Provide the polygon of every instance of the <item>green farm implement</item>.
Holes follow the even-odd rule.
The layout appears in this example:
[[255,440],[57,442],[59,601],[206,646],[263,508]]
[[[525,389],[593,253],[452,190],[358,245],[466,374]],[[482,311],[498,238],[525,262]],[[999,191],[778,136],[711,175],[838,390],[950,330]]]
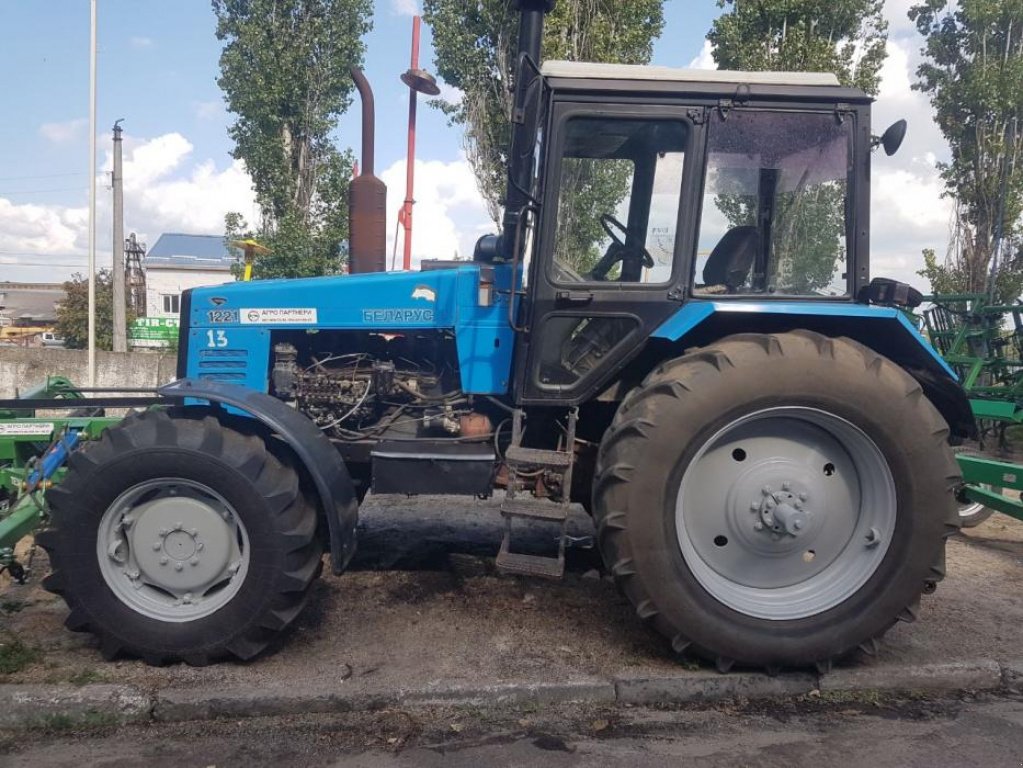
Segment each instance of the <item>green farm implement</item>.
[[1016,493],[1007,496],[1003,491],[1023,491],[1023,466],[1004,460],[1010,452],[1009,428],[1023,424],[1023,304],[1005,305],[993,304],[985,294],[952,294],[927,297],[932,306],[922,314],[924,328],[932,343],[959,376],[978,426],[981,452],[993,448],[999,458],[962,452],[956,455],[966,483],[960,494],[960,515],[964,527],[976,526],[997,510],[1023,521],[1023,506]]
[[[38,528],[46,519],[45,490],[62,478],[66,459],[81,442],[98,438],[104,429],[120,421],[120,417],[106,417],[102,409],[85,400],[85,393],[63,377],[51,377],[40,387],[21,394],[27,407],[0,408],[0,572],[7,570],[17,582],[27,577],[27,564],[16,561],[14,548],[18,541]],[[35,404],[44,401],[58,410],[59,416],[42,416],[37,414]]]

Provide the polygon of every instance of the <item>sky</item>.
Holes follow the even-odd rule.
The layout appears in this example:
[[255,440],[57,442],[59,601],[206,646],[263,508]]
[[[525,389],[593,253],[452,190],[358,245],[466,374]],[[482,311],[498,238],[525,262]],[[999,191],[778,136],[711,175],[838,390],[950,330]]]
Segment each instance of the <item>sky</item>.
[[[242,163],[233,159],[227,129],[231,122],[216,82],[221,45],[214,35],[215,21],[209,0],[98,0],[98,180],[97,265],[111,264],[110,136],[114,120],[124,119],[125,231],[152,245],[162,232],[222,234],[224,213],[235,211],[256,220],[250,180]],[[57,282],[85,269],[88,246],[88,168],[89,0],[0,0],[0,105],[0,280]],[[905,15],[914,0],[885,0],[890,26],[887,60],[874,113],[875,134],[900,117],[909,119],[910,131],[901,152],[893,158],[875,154],[872,181],[872,272],[928,287],[915,273],[922,267],[921,249],[930,247],[945,253],[951,212],[934,165],[948,156],[948,149],[934,123],[927,98],[911,90],[922,41]],[[414,259],[468,256],[478,235],[494,230],[464,155],[462,133],[439,112],[423,104],[418,113]],[[366,72],[375,90],[377,106],[377,174],[389,185],[389,250],[404,189],[408,90],[398,79],[409,63],[412,17],[419,9],[417,0],[375,0],[373,31],[367,36]],[[668,66],[714,67],[706,32],[720,10],[714,0],[665,0],[666,26],[655,46],[653,63]],[[360,147],[359,111],[357,101],[334,134],[339,147]],[[434,70],[430,30],[424,25],[421,65]],[[457,99],[458,91],[442,84],[442,97]]]

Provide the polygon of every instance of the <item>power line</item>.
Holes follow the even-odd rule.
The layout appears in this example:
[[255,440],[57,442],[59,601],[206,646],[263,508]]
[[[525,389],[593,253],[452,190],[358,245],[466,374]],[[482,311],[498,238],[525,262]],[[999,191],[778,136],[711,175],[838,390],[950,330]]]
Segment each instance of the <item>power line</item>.
[[76,173],[68,173],[46,174],[33,175],[13,176],[0,176],[0,181],[32,180],[39,179],[78,177],[84,177],[89,174],[82,172],[78,172]]
[[49,257],[62,258],[85,258],[85,254],[67,252],[57,253],[47,253],[22,251],[4,250],[0,249],[0,256],[8,256],[32,258],[45,258]]
[[87,267],[87,262],[70,263],[48,262],[27,262],[22,261],[13,263],[0,262],[0,267],[9,267],[13,268],[22,267],[50,267],[73,268],[83,268]]
[[46,189],[22,190],[0,191],[0,196],[13,195],[39,194],[70,191],[83,191],[81,187],[74,187],[72,188],[60,188]]

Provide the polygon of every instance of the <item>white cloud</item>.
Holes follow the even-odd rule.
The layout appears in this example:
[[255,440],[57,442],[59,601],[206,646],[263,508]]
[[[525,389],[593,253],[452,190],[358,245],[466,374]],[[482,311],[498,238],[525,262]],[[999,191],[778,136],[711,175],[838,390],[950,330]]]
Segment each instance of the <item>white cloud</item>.
[[464,98],[464,92],[460,89],[447,83],[442,80],[438,80],[437,83],[440,89],[440,93],[436,98],[441,101],[454,105],[461,104]]
[[[224,214],[238,210],[251,221],[256,217],[250,179],[242,162],[236,161],[220,169],[212,160],[196,161],[192,157],[194,146],[180,133],[170,133],[148,140],[124,136],[124,167],[125,233],[135,232],[151,246],[160,234],[167,232],[222,234]],[[18,205],[0,197],[0,264],[12,264],[16,253],[22,261],[38,262],[48,260],[61,264],[83,259],[87,251],[88,209],[81,207]],[[108,182],[113,159],[107,150],[102,172],[97,178],[98,204],[97,227],[97,264],[110,265],[111,237],[111,201]],[[60,281],[75,270],[67,267],[21,267],[8,279]],[[9,265],[2,270],[5,276],[14,271]]]
[[[415,199],[413,222],[413,268],[417,268],[422,259],[451,259],[456,255],[466,259],[470,258],[478,236],[494,230],[470,166],[466,160],[450,162],[416,160]],[[388,187],[388,208],[391,213],[388,226],[388,265],[395,244],[393,226],[405,195],[405,162],[400,160],[388,167],[380,176]],[[403,233],[398,233],[398,264],[400,269]]]
[[129,39],[129,44],[133,49],[140,50],[150,48],[154,46],[154,41],[152,38],[145,36],[134,36]]
[[689,68],[700,69],[718,69],[714,60],[713,55],[714,48],[709,40],[705,40],[700,53],[689,64]]
[[414,16],[420,14],[419,4],[418,0],[391,0],[392,14]]
[[56,144],[68,143],[77,139],[87,132],[88,122],[87,118],[75,118],[67,121],[43,123],[39,128],[39,132],[43,137]]

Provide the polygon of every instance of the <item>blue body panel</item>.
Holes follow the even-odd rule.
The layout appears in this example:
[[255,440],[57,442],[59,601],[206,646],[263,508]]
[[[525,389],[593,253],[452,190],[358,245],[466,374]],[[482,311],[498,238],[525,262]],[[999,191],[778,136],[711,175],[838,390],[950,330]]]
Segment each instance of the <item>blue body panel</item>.
[[515,335],[507,321],[511,268],[505,264],[493,266],[495,289],[490,306],[480,306],[479,292],[480,266],[469,263],[455,268],[420,272],[377,273],[321,278],[255,281],[193,289],[190,309],[187,372],[188,377],[229,382],[267,392],[272,330],[349,330],[399,333],[422,329],[450,330],[455,339],[463,392],[475,394],[504,394],[508,392]]
[[[675,341],[679,340],[716,313],[747,313],[761,316],[776,315],[841,318],[856,321],[879,321],[892,333],[906,334],[925,350],[931,360],[953,379],[958,380],[954,371],[901,311],[895,308],[870,306],[861,304],[832,302],[780,301],[711,301],[693,300],[682,307],[653,333],[654,337]],[[812,328],[812,320],[805,327]]]

